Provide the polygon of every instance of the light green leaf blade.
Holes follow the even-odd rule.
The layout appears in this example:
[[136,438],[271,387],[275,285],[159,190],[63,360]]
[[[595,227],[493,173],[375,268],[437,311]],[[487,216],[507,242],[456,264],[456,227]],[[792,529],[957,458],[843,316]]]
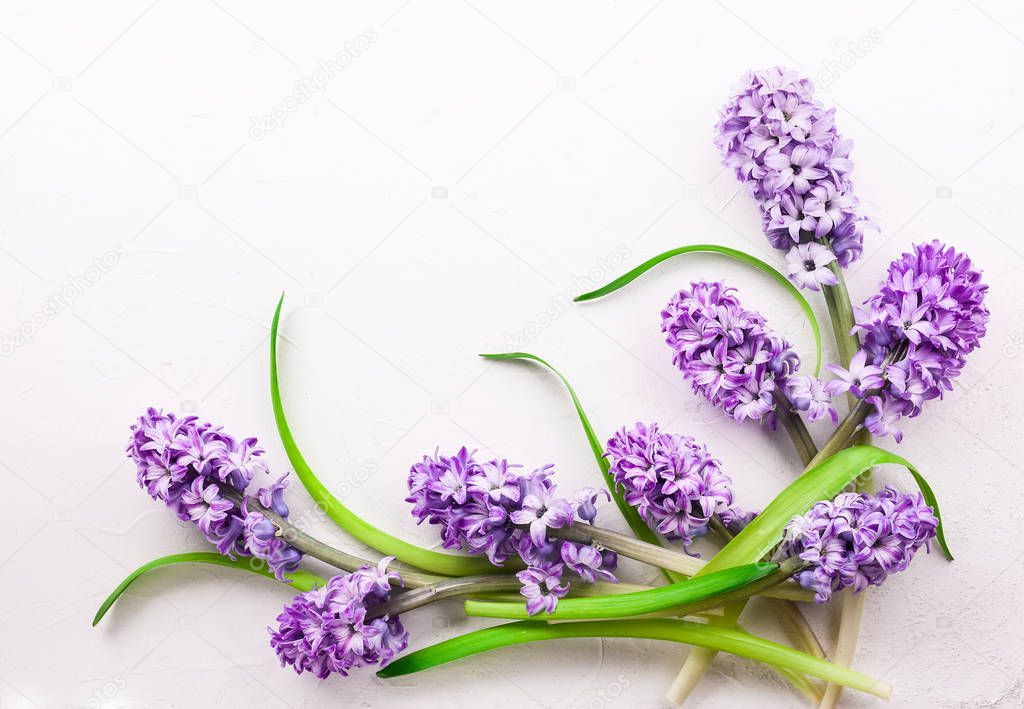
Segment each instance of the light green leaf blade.
[[[139,567],[126,577],[102,603],[92,621],[93,626],[98,624],[121,595],[140,577],[156,569],[179,564],[205,563],[244,570],[276,581],[274,574],[268,570],[265,563],[250,557],[245,557],[234,559],[212,552],[193,552],[170,555],[155,559]],[[295,593],[311,590],[314,586],[324,586],[325,580],[315,575],[302,570],[284,575]]]
[[[560,600],[554,612],[532,617],[532,619],[549,621],[568,620],[622,618],[681,608],[707,602],[768,577],[778,570],[779,566],[773,563],[757,563],[732,568],[665,586],[632,593],[578,598],[567,598]],[[464,605],[467,616],[530,620],[524,602],[509,603],[474,600],[466,600]]]
[[886,698],[891,694],[891,687],[865,675],[782,645],[736,630],[678,620],[635,620],[589,621],[550,624],[532,621],[515,622],[469,633],[403,656],[378,672],[378,676],[388,678],[414,673],[472,655],[503,647],[532,642],[567,638],[612,637],[644,638],[690,644],[740,656],[777,667],[809,675]]
[[795,516],[805,514],[816,502],[833,498],[865,471],[876,465],[897,464],[906,467],[916,479],[925,500],[933,509],[940,521],[937,532],[937,541],[949,560],[953,558],[946,544],[938,504],[932,491],[918,471],[905,458],[873,446],[855,446],[840,451],[806,472],[790,484],[749,524],[715,555],[698,575],[709,573],[733,566],[757,561],[780,541],[786,524]]
[[678,255],[693,253],[712,253],[724,256],[753,267],[765,273],[785,288],[802,310],[811,328],[815,341],[816,362],[814,372],[815,376],[819,375],[822,362],[822,341],[819,323],[810,305],[806,299],[787,277],[767,263],[745,252],[728,247],[712,244],[698,244],[680,247],[667,251],[648,260],[604,286],[574,298],[576,302],[588,301],[605,296],[623,287],[664,261]]
[[[314,473],[299,449],[286,419],[280,393],[277,362],[277,348],[279,324],[284,297],[283,293],[277,305],[272,323],[270,342],[270,391],[275,419],[282,444],[299,480],[328,517],[358,540],[385,555],[394,556],[401,562],[437,574],[452,576],[477,575],[497,572],[495,568],[485,557],[475,557],[441,553],[415,545],[393,536],[373,526],[351,511],[336,498]],[[497,571],[515,571],[512,566]]]
[[[604,455],[604,449],[591,424],[574,389],[565,376],[545,360],[533,354],[524,352],[513,352],[497,354],[480,354],[482,358],[495,361],[525,360],[539,363],[557,376],[563,384],[571,398],[591,450],[614,502],[633,533],[638,538],[649,543],[663,546],[661,539],[653,532],[640,516],[636,509],[627,503],[617,486],[610,472],[610,466]],[[671,581],[683,580],[684,576],[665,570],[665,575]]]

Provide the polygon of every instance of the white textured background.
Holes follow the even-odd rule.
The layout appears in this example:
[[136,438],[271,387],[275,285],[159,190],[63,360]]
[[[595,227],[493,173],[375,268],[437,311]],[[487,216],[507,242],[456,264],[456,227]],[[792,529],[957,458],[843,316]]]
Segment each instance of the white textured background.
[[[888,262],[917,240],[938,236],[970,251],[991,285],[991,331],[951,395],[911,423],[899,452],[920,465],[942,501],[956,563],[925,555],[873,597],[856,666],[895,684],[897,707],[1020,707],[1024,628],[1020,536],[1024,522],[1019,425],[1024,334],[1019,155],[1024,147],[1024,11],[1010,1],[810,4],[643,2],[530,3],[397,1],[346,5],[146,0],[103,4],[6,2],[0,10],[0,334],[0,483],[4,532],[0,540],[0,707],[382,706],[658,706],[686,648],[645,642],[584,640],[508,650],[384,685],[369,671],[323,682],[279,669],[264,631],[289,596],[284,587],[226,569],[177,568],[140,582],[95,630],[88,624],[99,602],[131,568],[161,554],[205,548],[203,540],[138,490],[122,450],[130,422],[148,403],[198,414],[263,440],[276,470],[288,466],[275,434],[267,391],[268,323],[279,291],[288,291],[281,377],[296,433],[316,471],[368,520],[424,545],[437,543],[434,530],[414,527],[401,499],[407,465],[425,451],[465,443],[526,463],[557,462],[564,487],[594,482],[596,470],[565,395],[550,375],[524,366],[483,363],[474,353],[517,347],[546,356],[575,383],[601,435],[640,418],[704,439],[738,483],[740,502],[758,508],[791,478],[799,465],[787,441],[699,406],[672,367],[658,331],[658,310],[674,288],[697,277],[726,277],[806,354],[812,340],[793,303],[766,279],[713,256],[678,259],[607,301],[570,307],[568,297],[663,249],[700,240],[732,245],[782,264],[761,235],[755,207],[720,166],[711,138],[716,111],[744,69],[785,62],[821,81],[842,132],[855,139],[856,191],[881,228],[849,275],[855,301],[869,296]],[[722,656],[693,699],[693,706],[799,706],[799,699],[760,668]],[[408,616],[415,647],[472,628],[453,603]],[[362,36],[376,39],[300,105],[283,102],[323,61],[349,49]],[[51,294],[77,283],[75,301],[52,306]],[[829,638],[834,620],[819,609],[812,617]],[[311,504],[299,487],[291,496],[298,515]],[[627,564],[629,580],[652,579],[651,571]],[[358,547],[324,525],[321,533],[352,550]],[[847,706],[876,706],[876,700],[847,694]],[[773,624],[753,613],[752,625],[771,635]]]

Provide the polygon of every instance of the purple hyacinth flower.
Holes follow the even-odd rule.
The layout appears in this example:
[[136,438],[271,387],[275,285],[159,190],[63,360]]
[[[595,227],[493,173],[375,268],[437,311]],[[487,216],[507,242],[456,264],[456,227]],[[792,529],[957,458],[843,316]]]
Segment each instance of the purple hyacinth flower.
[[[825,108],[815,97],[812,82],[791,70],[775,67],[761,71],[748,73],[721,112],[715,140],[726,166],[733,168],[737,179],[746,185],[759,204],[763,228],[773,247],[787,251],[794,245],[814,244],[832,253],[843,268],[861,255],[864,229],[871,223],[858,213],[858,205],[850,178],[853,165],[849,158],[852,142],[842,138],[835,129],[835,110]],[[803,269],[796,268],[792,258],[789,273],[800,287],[816,289],[831,284],[819,267],[814,277],[808,277]],[[810,260],[801,256],[801,266]]]
[[836,260],[835,254],[823,245],[814,242],[794,245],[786,254],[787,272],[791,279],[800,287],[816,291],[823,285],[833,286],[839,282],[836,276],[827,265]]
[[706,534],[710,516],[728,511],[733,500],[730,478],[724,474],[705,446],[689,436],[662,432],[657,424],[646,425],[638,422],[632,429],[623,428],[607,441],[605,455],[609,463],[609,471],[629,504],[635,508],[649,527],[671,539],[680,539],[685,546],[691,544],[694,538]]
[[892,263],[878,293],[857,310],[855,331],[862,337],[862,348],[852,360],[850,368],[828,367],[838,378],[827,385],[831,394],[847,391],[873,404],[873,411],[866,417],[865,425],[875,436],[893,435],[899,442],[901,435],[896,425],[901,418],[919,416],[925,401],[942,397],[962,370],[968,354],[978,347],[985,332],[990,313],[984,303],[987,287],[967,256],[937,241],[918,245]]
[[832,500],[816,503],[807,514],[795,517],[787,526],[777,557],[796,556],[809,564],[809,568],[797,574],[796,579],[804,587],[814,590],[817,603],[827,603],[835,592],[848,587],[857,593],[870,585],[881,585],[889,574],[905,570],[915,554],[922,546],[928,549],[930,540],[936,536],[938,521],[931,507],[925,504],[920,492],[911,496],[887,487],[876,494],[844,493]]
[[271,645],[279,657],[282,666],[290,665],[297,673],[310,672],[322,680],[335,672],[345,677],[355,667],[387,664],[408,645],[408,635],[398,617],[379,616],[379,607],[390,599],[390,583],[401,583],[398,574],[386,572],[386,566],[394,557],[387,557],[376,567],[366,566],[352,573],[333,577],[324,586],[298,595],[277,618],[278,628],[269,628]]
[[736,420],[763,420],[774,427],[775,391],[780,388],[783,394],[787,394],[789,378],[796,374],[801,362],[787,341],[769,329],[760,313],[744,309],[732,289],[719,282],[694,282],[690,289],[677,292],[662,312],[662,330],[673,353],[673,362],[691,382],[693,390]]
[[843,393],[848,392],[859,398],[864,398],[865,392],[879,387],[883,385],[882,367],[867,364],[867,351],[859,350],[852,358],[848,370],[832,364],[826,364],[827,368],[838,377],[826,383],[826,390],[833,396]]
[[551,613],[556,609],[558,600],[566,595],[569,590],[569,583],[562,583],[563,564],[553,562],[545,562],[517,573],[517,577],[522,584],[521,594],[526,598],[527,613],[533,615],[542,612]]
[[[250,507],[246,491],[255,473],[268,471],[261,457],[263,453],[255,438],[237,439],[224,433],[220,427],[200,422],[193,416],[181,418],[151,407],[133,426],[127,454],[136,463],[138,483],[155,499],[162,500],[181,520],[192,522],[221,553],[231,558],[237,555],[251,555],[264,560],[279,579],[297,568],[302,554],[278,536],[276,526]],[[254,495],[283,518],[289,512],[282,496],[286,481],[284,476],[271,486],[258,489]],[[243,498],[240,504],[224,495],[227,490],[234,490]]]
[[606,561],[602,553],[593,547],[568,542],[562,545],[560,555],[565,565],[588,583],[594,583],[599,579],[610,582],[617,583],[616,577],[606,569]]
[[787,396],[797,411],[805,412],[811,422],[827,417],[834,423],[838,423],[838,415],[831,402],[833,395],[825,383],[813,376],[795,376],[788,379]]
[[258,491],[258,499],[263,506],[271,509],[279,515],[283,517],[287,517],[289,513],[289,509],[284,500],[284,491],[287,487],[288,481],[288,474],[286,473],[270,486],[262,488]]
[[555,498],[550,490],[541,488],[525,497],[520,508],[512,512],[510,516],[513,523],[520,525],[528,525],[530,536],[534,544],[540,545],[544,543],[549,528],[557,528],[567,526],[572,518],[572,506],[567,500]]
[[607,501],[611,500],[610,492],[604,489],[599,490],[591,487],[583,487],[575,493],[573,503],[576,517],[592,525],[598,513],[597,502],[602,497]]
[[[440,533],[445,547],[486,555],[493,565],[502,565],[510,556],[518,556],[534,573],[521,575],[531,613],[553,609],[569,585],[562,583],[562,551],[570,543],[550,536],[549,531],[578,522],[592,523],[596,516],[598,499],[605,493],[587,487],[569,499],[557,496],[551,465],[524,474],[504,460],[477,461],[472,453],[463,447],[453,457],[436,453],[411,466],[408,483],[414,517],[440,526]],[[597,578],[612,579],[617,557],[613,554],[594,554],[577,550],[574,559],[579,562],[569,569],[588,583]]]

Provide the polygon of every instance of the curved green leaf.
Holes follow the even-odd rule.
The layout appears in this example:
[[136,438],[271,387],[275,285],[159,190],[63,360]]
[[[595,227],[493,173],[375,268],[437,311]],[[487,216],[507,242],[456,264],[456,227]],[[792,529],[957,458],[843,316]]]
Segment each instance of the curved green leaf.
[[[670,609],[681,609],[699,603],[705,608],[704,603],[768,577],[780,569],[777,563],[757,563],[732,568],[665,586],[627,594],[579,598],[567,598],[560,600],[555,611],[535,618],[544,621],[620,618],[643,615]],[[530,620],[524,602],[511,603],[471,600],[464,603],[466,615],[470,616]]]
[[[193,552],[176,554],[157,558],[139,567],[126,577],[103,602],[96,613],[92,622],[93,627],[97,625],[116,601],[138,578],[151,571],[164,567],[179,564],[206,563],[244,570],[276,581],[274,574],[268,570],[266,564],[250,557],[234,559],[212,552]],[[285,574],[286,580],[296,592],[309,591],[315,586],[324,586],[325,580],[315,575],[298,569],[295,573]]]
[[650,259],[604,286],[593,291],[578,296],[573,300],[580,302],[596,299],[620,289],[660,263],[677,255],[692,253],[712,253],[722,255],[755,268],[767,274],[786,289],[802,310],[811,328],[815,341],[816,362],[814,372],[815,376],[819,375],[822,361],[822,343],[819,323],[809,303],[787,277],[765,262],[745,252],[728,247],[712,244],[699,244],[679,247],[665,252]]
[[[298,478],[311,496],[329,518],[358,540],[385,555],[396,557],[398,561],[433,573],[451,576],[459,576],[495,573],[496,569],[485,557],[475,557],[441,553],[415,545],[393,536],[369,524],[342,504],[315,475],[299,449],[286,419],[280,394],[277,363],[277,345],[280,316],[284,298],[283,293],[277,305],[272,323],[270,342],[270,391],[275,419],[282,444]],[[512,567],[496,571],[513,571]]]
[[[635,509],[624,498],[611,475],[609,463],[605,457],[602,443],[595,433],[589,420],[574,389],[566,378],[548,362],[534,354],[523,352],[514,352],[501,354],[480,354],[482,358],[494,361],[527,360],[541,364],[558,377],[565,387],[570,396],[597,464],[600,469],[606,485],[617,507],[633,533],[637,538],[652,544],[663,546],[661,539],[646,524]],[[666,569],[664,572],[669,581],[678,582],[686,577]]]
[[679,620],[641,620],[589,621],[551,624],[529,621],[510,623],[466,634],[403,656],[378,672],[378,677],[389,678],[409,674],[486,651],[518,644],[555,639],[601,637],[621,637],[642,638],[684,643],[730,653],[777,667],[806,674],[886,698],[891,694],[891,686],[860,673],[770,641],[736,630]]
[[734,566],[758,561],[780,541],[786,524],[795,516],[805,514],[816,502],[833,498],[865,471],[879,464],[896,464],[906,467],[916,479],[925,500],[933,509],[940,521],[937,531],[937,541],[948,558],[953,560],[945,540],[939,507],[932,491],[918,471],[905,458],[873,446],[855,446],[840,451],[804,473],[783,490],[762,512],[711,559],[698,576]]
[[[901,457],[873,446],[856,446],[841,450],[805,472],[785,489],[749,524],[715,555],[694,577],[758,560],[780,541],[786,524],[795,516],[804,514],[818,501],[831,499],[873,466],[888,463],[902,465],[911,472],[921,489],[922,495],[940,520],[936,535],[940,546],[949,559],[953,559],[945,541],[939,508],[931,489],[913,466]],[[716,649],[707,647],[703,650],[691,652],[684,665],[677,682],[679,687],[691,687],[711,663]],[[726,606],[725,615],[712,621],[718,627],[725,627],[736,622],[745,606],[745,600]],[[670,700],[679,703],[685,699],[686,692],[673,689],[669,693]]]

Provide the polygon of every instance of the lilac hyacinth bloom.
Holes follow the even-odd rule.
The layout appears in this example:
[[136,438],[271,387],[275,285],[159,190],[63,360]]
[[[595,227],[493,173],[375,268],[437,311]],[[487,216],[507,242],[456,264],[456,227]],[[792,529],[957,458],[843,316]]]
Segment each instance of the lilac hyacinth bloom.
[[510,519],[515,525],[528,525],[531,541],[537,546],[543,545],[547,536],[547,528],[558,528],[568,526],[571,522],[573,511],[572,505],[565,499],[555,498],[553,490],[537,484],[535,491],[525,495],[520,508],[511,512]]
[[876,436],[893,435],[899,442],[901,435],[896,425],[901,418],[918,416],[925,401],[942,397],[962,370],[968,354],[978,347],[986,331],[989,312],[984,303],[987,287],[967,256],[936,240],[914,247],[891,264],[878,293],[865,302],[865,308],[855,309],[856,331],[862,335],[862,347],[847,370],[831,364],[828,368],[838,377],[827,384],[830,393],[848,392],[874,405],[864,424]]
[[844,493],[829,501],[816,503],[807,514],[795,517],[786,528],[784,539],[777,553],[778,557],[796,556],[808,563],[810,567],[796,575],[796,580],[805,587],[814,590],[817,603],[827,603],[834,592],[850,586],[856,593],[871,585],[881,585],[889,574],[905,570],[918,550],[923,546],[928,550],[930,540],[936,536],[938,521],[932,508],[925,504],[920,493],[906,494],[887,487],[875,494]]
[[811,421],[826,417],[831,419],[833,424],[838,423],[838,415],[831,403],[833,397],[827,385],[816,377],[808,376],[796,376],[789,379],[788,396],[794,408],[798,411],[805,412]]
[[[150,407],[132,427],[132,434],[126,453],[136,463],[138,483],[155,499],[159,499],[172,509],[181,520],[192,522],[221,553],[233,558],[237,555],[250,555],[265,561],[278,579],[297,568],[302,554],[278,536],[276,526],[255,509],[250,509],[245,493],[256,474],[268,472],[256,438],[237,439],[227,434],[220,427],[198,420],[196,416],[181,417]],[[287,518],[288,510],[283,498],[287,475],[268,486],[260,488],[254,493],[263,505]],[[223,495],[223,489],[232,489],[244,497],[241,505]]]
[[555,610],[559,599],[564,597],[569,592],[569,583],[562,583],[563,565],[555,562],[541,562],[536,565],[532,565],[527,569],[517,573],[517,577],[522,584],[521,595],[525,596],[527,613],[532,615],[542,612],[550,613]]
[[333,577],[324,586],[298,595],[277,618],[278,628],[267,628],[271,636],[270,644],[278,655],[282,666],[290,665],[298,674],[309,671],[322,680],[334,672],[346,677],[350,670],[361,666],[386,664],[408,645],[408,635],[398,617],[379,616],[380,606],[389,600],[391,583],[402,583],[398,574],[386,572],[386,566],[394,557],[383,558],[377,567],[365,566],[354,572]]
[[[673,350],[673,362],[692,383],[693,390],[737,420],[764,420],[772,427],[775,423],[775,391],[788,397],[800,360],[787,341],[769,329],[760,313],[744,309],[733,290],[720,282],[693,282],[690,290],[684,289],[675,294],[661,314],[666,341]],[[829,406],[806,410],[811,419],[831,414]]]
[[883,386],[882,367],[867,364],[867,351],[859,350],[852,358],[848,370],[828,363],[826,367],[838,377],[826,383],[826,390],[833,396],[845,392],[849,392],[858,398],[863,398],[865,392]]
[[[776,67],[745,75],[739,87],[721,111],[715,141],[725,165],[734,169],[737,179],[746,184],[759,204],[764,230],[774,248],[788,251],[791,263],[794,259],[792,248],[812,243],[834,254],[840,266],[845,267],[861,255],[864,228],[871,223],[860,215],[850,176],[853,167],[848,155],[853,143],[841,137],[834,127],[835,111],[824,107],[814,96],[814,88],[809,80],[790,70]],[[824,275],[810,278],[791,266],[790,275],[800,287],[816,289],[822,285],[833,285],[824,280]]]
[[817,291],[823,285],[836,285],[838,280],[835,274],[828,268],[828,264],[836,260],[836,255],[826,247],[817,243],[807,243],[793,246],[786,255],[787,263],[787,272],[791,279],[800,287]]
[[570,499],[558,497],[551,465],[524,474],[505,460],[477,461],[471,452],[462,447],[456,454],[426,456],[411,467],[408,482],[413,512],[418,521],[439,525],[444,547],[486,555],[493,565],[501,565],[511,556],[518,556],[528,566],[519,576],[530,613],[552,610],[569,587],[561,580],[566,567],[589,584],[599,579],[614,581],[613,571],[617,560],[615,554],[602,554],[591,547],[553,538],[550,530],[571,526],[575,522],[593,523],[597,513],[596,502],[604,493],[586,487]]

